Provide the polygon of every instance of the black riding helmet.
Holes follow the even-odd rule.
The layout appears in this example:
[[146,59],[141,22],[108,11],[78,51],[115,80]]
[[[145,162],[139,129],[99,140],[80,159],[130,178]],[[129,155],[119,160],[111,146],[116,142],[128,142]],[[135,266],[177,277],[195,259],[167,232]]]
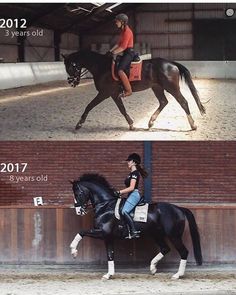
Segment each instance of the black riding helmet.
[[118,14],[115,18],[115,20],[118,20],[122,23],[126,25],[128,24],[128,20],[129,20],[128,16],[126,14],[120,13],[122,14]]
[[126,161],[130,161],[133,160],[136,164],[140,164],[141,163],[141,159],[140,155],[136,153],[131,153],[133,154],[130,154],[126,160]]

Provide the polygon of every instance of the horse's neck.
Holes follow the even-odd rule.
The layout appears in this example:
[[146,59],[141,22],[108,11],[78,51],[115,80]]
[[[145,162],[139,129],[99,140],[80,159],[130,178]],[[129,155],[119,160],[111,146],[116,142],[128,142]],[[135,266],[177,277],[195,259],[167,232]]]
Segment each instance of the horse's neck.
[[[98,76],[96,75],[101,74],[100,72],[101,68],[104,69],[106,68],[106,62],[105,58],[103,62],[103,58],[104,58],[101,54],[97,54],[93,52],[91,52],[91,58],[87,58],[87,60],[84,60],[84,64],[86,69],[94,76]],[[102,64],[102,68],[101,66]]]
[[88,189],[90,189],[91,195],[90,197],[91,199],[92,204],[95,206],[99,204],[111,201],[114,199],[108,191],[102,187],[101,187],[96,184],[92,183],[91,185],[90,183]]

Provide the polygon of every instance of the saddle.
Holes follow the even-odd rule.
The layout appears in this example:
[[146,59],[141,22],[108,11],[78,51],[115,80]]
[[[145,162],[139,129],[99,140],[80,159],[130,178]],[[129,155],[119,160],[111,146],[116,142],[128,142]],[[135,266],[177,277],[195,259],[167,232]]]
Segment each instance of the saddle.
[[[134,57],[133,61],[131,63],[130,68],[125,70],[125,72],[128,77],[130,82],[135,81],[140,81],[142,77],[141,78],[142,68],[142,61],[138,55],[137,53]],[[119,81],[119,78],[117,72],[118,72],[117,70],[120,60],[120,56],[117,56],[116,60],[113,60],[112,63],[112,68],[111,70],[113,79],[116,81]]]
[[[147,217],[149,204],[145,202],[145,200],[143,196],[140,200],[140,201],[130,214],[133,218],[134,221],[141,222],[145,222],[147,221]],[[126,199],[120,198],[118,198],[115,209],[115,214],[116,218],[120,220],[122,218],[120,218],[123,206],[124,206]]]

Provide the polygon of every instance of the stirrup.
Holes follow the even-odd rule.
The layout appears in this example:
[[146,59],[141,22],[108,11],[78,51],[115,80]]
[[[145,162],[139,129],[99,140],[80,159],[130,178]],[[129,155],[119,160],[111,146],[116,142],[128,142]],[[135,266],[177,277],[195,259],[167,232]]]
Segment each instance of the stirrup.
[[121,92],[120,93],[118,96],[120,98],[125,98],[132,95],[132,91],[131,94],[127,95],[126,94],[124,90]]
[[122,98],[121,99],[125,97],[125,91],[124,90],[120,92],[118,96],[118,98]]

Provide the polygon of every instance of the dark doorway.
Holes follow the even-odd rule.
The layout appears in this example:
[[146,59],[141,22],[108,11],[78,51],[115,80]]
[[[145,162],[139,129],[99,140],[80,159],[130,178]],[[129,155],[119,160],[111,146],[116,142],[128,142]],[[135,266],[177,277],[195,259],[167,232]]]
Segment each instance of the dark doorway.
[[236,20],[194,20],[193,23],[194,47],[194,60],[236,60]]

